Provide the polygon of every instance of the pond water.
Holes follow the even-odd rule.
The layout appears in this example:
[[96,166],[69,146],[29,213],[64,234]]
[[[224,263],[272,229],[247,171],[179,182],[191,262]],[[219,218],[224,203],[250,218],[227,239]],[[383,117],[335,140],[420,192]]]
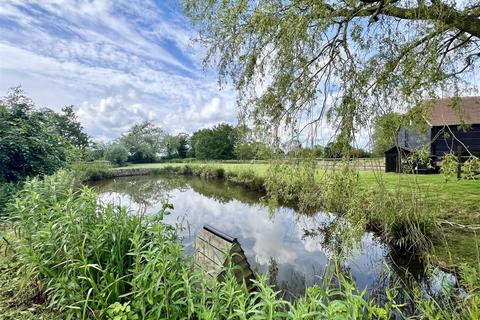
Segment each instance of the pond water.
[[271,208],[262,201],[262,195],[225,181],[203,179],[176,175],[177,176],[146,176],[126,177],[101,181],[94,184],[103,200],[130,207],[133,213],[150,214],[158,212],[166,201],[174,206],[172,213],[164,218],[165,222],[175,226],[188,253],[193,253],[193,245],[196,234],[206,223],[239,240],[253,270],[262,273],[267,273],[271,283],[283,292],[285,298],[293,298],[302,294],[307,286],[321,283],[324,278],[339,271],[353,278],[359,289],[367,288],[369,294],[374,294],[379,289],[398,285],[402,278],[402,270],[407,269],[416,277],[422,277],[421,268],[407,257],[395,254],[372,233],[356,230],[355,226],[333,215],[320,212],[308,215],[301,214],[288,207]]

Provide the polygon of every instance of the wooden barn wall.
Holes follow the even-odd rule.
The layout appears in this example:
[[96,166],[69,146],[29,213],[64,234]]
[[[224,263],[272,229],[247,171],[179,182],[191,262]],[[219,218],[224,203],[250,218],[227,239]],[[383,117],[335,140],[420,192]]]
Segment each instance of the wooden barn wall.
[[[457,152],[457,147],[461,144],[453,137],[453,135],[463,143],[469,150],[471,152],[477,155],[480,155],[480,123],[472,126],[466,133],[463,129],[458,126],[450,126],[450,129],[442,127],[432,127],[432,138],[435,137],[442,129],[445,133],[440,133],[439,137],[432,143],[431,150],[432,155],[438,156],[442,156],[447,153],[452,152]],[[453,134],[450,133],[450,130]]]
[[426,145],[430,142],[431,138],[430,133],[430,129],[425,132],[420,132],[412,127],[407,128],[400,128],[397,134],[397,144],[399,147],[411,149],[415,149]]

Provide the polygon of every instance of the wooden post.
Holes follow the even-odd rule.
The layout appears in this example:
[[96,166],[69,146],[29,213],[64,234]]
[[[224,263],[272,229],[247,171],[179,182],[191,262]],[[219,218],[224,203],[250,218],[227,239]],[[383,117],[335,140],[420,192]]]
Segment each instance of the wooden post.
[[457,147],[457,180],[459,180],[461,179],[461,175],[462,159],[462,146],[460,145],[458,146]]

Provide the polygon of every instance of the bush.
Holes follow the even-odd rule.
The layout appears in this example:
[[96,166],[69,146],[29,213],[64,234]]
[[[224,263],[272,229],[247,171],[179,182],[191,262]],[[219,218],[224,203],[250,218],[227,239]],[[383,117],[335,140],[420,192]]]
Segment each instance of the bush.
[[6,209],[7,205],[12,199],[17,191],[20,187],[20,184],[16,183],[12,183],[4,182],[5,183],[0,183],[0,217],[6,214]]
[[97,161],[92,162],[77,162],[72,164],[71,167],[77,179],[82,182],[89,181],[94,181],[111,178],[114,176],[114,173],[111,166],[109,162]]
[[105,159],[109,161],[113,164],[115,164],[120,166],[124,164],[125,164],[128,159],[128,152],[126,148],[123,145],[119,144],[114,144],[107,149],[105,153]]
[[0,181],[15,182],[39,175],[48,175],[63,167],[70,161],[79,155],[78,150],[71,144],[45,119],[46,113],[34,109],[33,103],[24,102],[29,100],[20,90],[16,89],[4,100],[0,98]]

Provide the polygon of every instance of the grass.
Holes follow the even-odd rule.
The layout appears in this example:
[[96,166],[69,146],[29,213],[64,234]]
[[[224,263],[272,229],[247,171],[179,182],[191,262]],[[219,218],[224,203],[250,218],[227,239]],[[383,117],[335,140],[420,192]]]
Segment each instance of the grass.
[[[14,252],[7,245],[5,240],[11,242],[15,240],[15,235],[7,224],[0,224],[0,307],[0,319],[5,320],[57,320],[61,319],[59,313],[48,309],[47,305],[43,303],[36,294],[33,286],[26,286],[22,285],[22,275],[17,272],[19,266],[14,257]],[[2,233],[6,240],[1,238]]]
[[[422,175],[387,173],[382,172],[358,170],[360,186],[366,188],[375,187],[379,183],[383,183],[387,190],[394,191],[398,188],[402,190],[409,190],[412,188],[418,187],[422,193],[430,195],[432,201],[441,201],[444,206],[445,214],[460,214],[469,213],[473,215],[473,218],[480,218],[480,181],[476,180],[465,180],[445,182],[444,176],[440,174]],[[268,170],[269,164],[231,163],[208,163],[208,166],[222,168],[227,172],[238,172],[251,171],[256,175],[265,179]],[[152,163],[150,164],[137,164],[129,165],[128,168],[145,168],[156,169],[168,167],[184,167],[185,163]],[[324,171],[320,170],[316,178],[319,182]],[[200,166],[205,164],[199,163],[190,163],[189,166]],[[461,219],[470,218],[463,215]]]

